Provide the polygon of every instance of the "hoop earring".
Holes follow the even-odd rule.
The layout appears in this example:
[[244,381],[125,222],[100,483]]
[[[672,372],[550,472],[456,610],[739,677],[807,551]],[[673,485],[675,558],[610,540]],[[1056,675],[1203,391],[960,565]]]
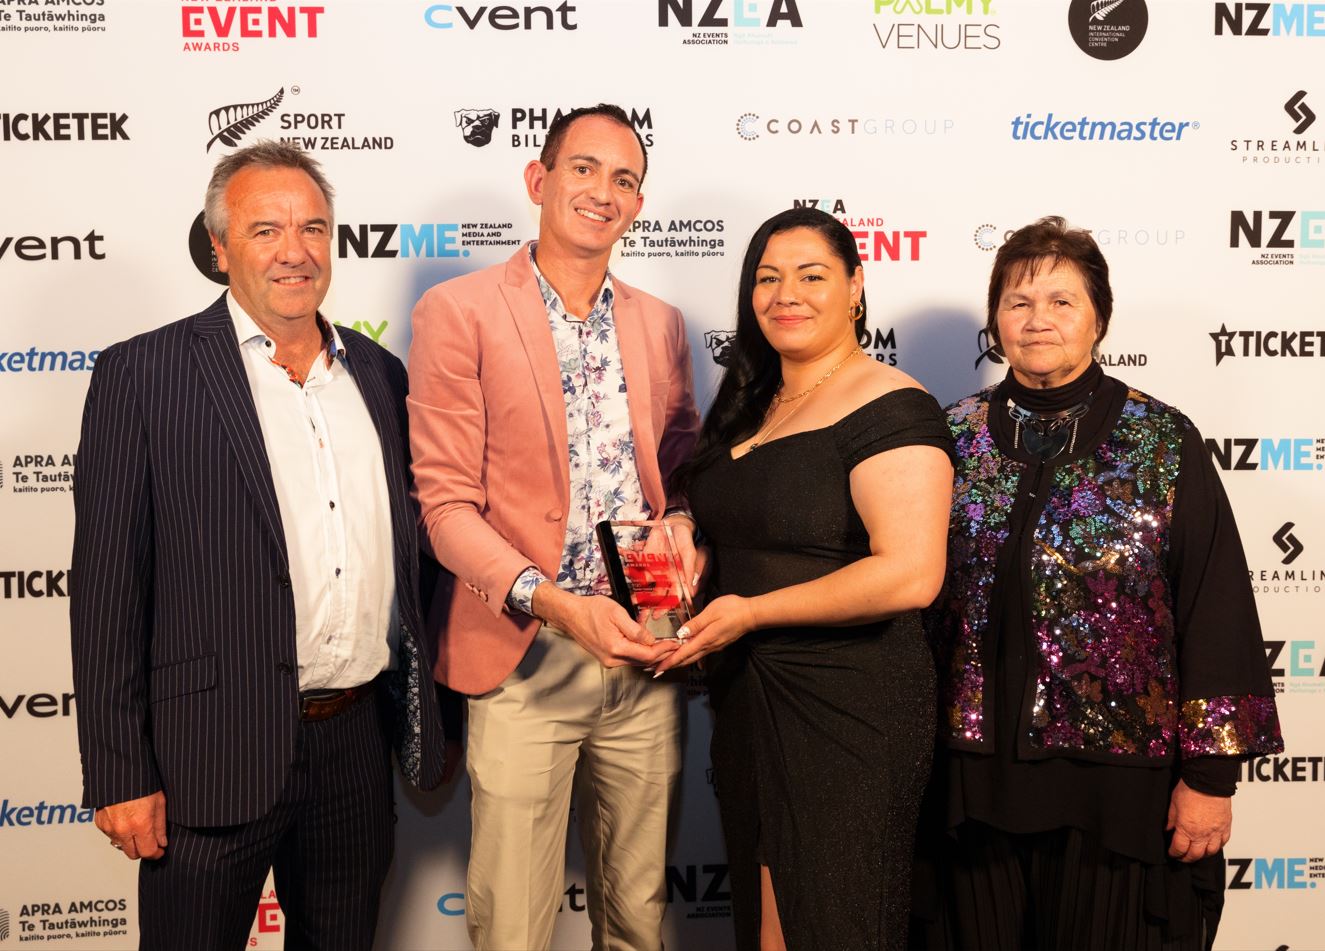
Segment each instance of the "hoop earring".
[[849,317],[852,322],[855,322],[863,317],[864,311],[864,306],[860,301],[856,301],[848,311]]

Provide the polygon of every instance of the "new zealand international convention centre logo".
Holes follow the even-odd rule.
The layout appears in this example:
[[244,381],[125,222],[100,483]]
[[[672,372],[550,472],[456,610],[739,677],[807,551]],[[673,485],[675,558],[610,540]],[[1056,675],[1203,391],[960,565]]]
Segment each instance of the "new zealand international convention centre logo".
[[1145,0],[1072,0],[1068,13],[1069,31],[1077,46],[1088,55],[1096,59],[1108,61],[1120,59],[1134,52],[1144,39],[1148,24],[1148,12]]

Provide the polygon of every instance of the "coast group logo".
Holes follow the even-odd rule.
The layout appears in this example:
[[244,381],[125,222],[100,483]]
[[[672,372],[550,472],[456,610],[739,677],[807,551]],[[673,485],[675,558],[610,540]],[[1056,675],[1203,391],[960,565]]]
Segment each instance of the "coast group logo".
[[886,51],[933,51],[956,52],[991,51],[1001,48],[1000,24],[993,19],[994,12],[992,0],[871,0],[875,19],[873,29],[879,46]]
[[0,262],[4,261],[7,256],[12,259],[29,262],[62,260],[61,254],[63,249],[64,259],[82,260],[85,254],[91,260],[105,260],[107,254],[98,246],[105,238],[93,228],[85,236],[67,235],[37,236],[33,235],[0,236]]
[[[571,111],[573,107],[519,106],[510,108],[505,115],[496,108],[484,107],[458,109],[453,111],[454,126],[459,129],[463,140],[471,146],[482,148],[491,144],[495,132],[504,127],[509,133],[500,135],[500,140],[514,148],[542,149],[547,131],[558,118]],[[631,106],[625,109],[629,116],[631,124],[647,148],[654,147],[654,123],[650,106],[641,110]]]
[[1043,142],[1051,141],[1105,142],[1182,142],[1186,132],[1200,129],[1200,121],[1167,119],[1154,116],[1148,117],[1098,119],[1083,115],[1077,118],[1059,118],[1051,111],[1039,117],[1030,112],[1011,118],[1011,138],[1015,141]]
[[1233,250],[1244,247],[1256,249],[1257,253],[1248,262],[1254,266],[1266,266],[1325,265],[1325,210],[1232,210],[1230,214],[1229,245]]
[[[1259,596],[1286,596],[1319,595],[1325,591],[1325,571],[1306,563],[1299,563],[1299,559],[1307,549],[1298,536],[1299,528],[1294,522],[1289,521],[1282,524],[1268,539],[1275,546],[1272,550],[1267,542],[1257,547],[1257,554],[1265,553],[1268,557],[1249,564],[1248,570],[1254,593]],[[1277,563],[1271,562],[1272,558],[1277,558]]]
[[[346,259],[467,259],[476,250],[509,249],[523,242],[516,234],[514,221],[470,221],[445,223],[337,223],[334,238],[337,258]],[[200,274],[219,285],[228,286],[228,275],[220,270],[200,211],[190,226],[188,238],[189,254]],[[352,328],[374,335],[374,325],[357,321]]]
[[[1123,226],[1110,224],[1104,227],[1082,229],[1088,232],[1102,248],[1132,248],[1150,250],[1174,248],[1181,244],[1187,237],[1185,230],[1169,224],[1141,224],[1129,223]],[[1015,232],[1016,228],[1006,228],[990,223],[982,223],[973,230],[972,239],[975,247],[984,252],[994,252]]]
[[1219,366],[1225,358],[1325,358],[1325,330],[1306,329],[1290,330],[1228,330],[1225,322],[1218,331],[1208,333],[1215,345],[1215,365]]
[[[286,99],[286,88],[282,87],[265,99],[228,104],[216,107],[208,113],[208,139],[204,150],[209,152],[218,145],[234,148],[250,143],[244,140],[260,126],[267,125],[266,133],[284,143],[296,145],[306,152],[333,151],[380,151],[394,149],[395,141],[391,135],[361,134],[347,119],[347,113],[340,111],[291,109]],[[297,83],[289,88],[290,96],[299,96],[305,91]],[[302,105],[308,106],[309,97],[301,100]],[[275,129],[270,128],[270,121],[275,121]]]
[[780,140],[810,137],[864,136],[886,138],[912,138],[946,136],[954,131],[956,122],[950,117],[894,116],[887,117],[829,116],[784,116],[764,117],[752,111],[740,115],[735,124],[735,132],[743,140],[753,142],[765,137],[772,140]]
[[763,45],[789,45],[798,42],[793,30],[804,28],[797,0],[657,0],[657,27],[685,30],[681,45],[692,46]]
[[1148,11],[1145,0],[1072,0],[1068,10],[1069,31],[1076,45],[1084,52],[1094,58],[1107,61],[1120,59],[1135,51],[1145,37],[1148,24]]
[[127,127],[128,113],[110,112],[72,112],[22,113],[0,112],[0,140],[7,142],[64,141],[130,141]]
[[1325,19],[1319,3],[1218,2],[1214,4],[1214,32],[1216,36],[1259,37],[1298,37],[1325,38]]
[[[77,4],[70,2],[59,4],[66,9],[54,10],[48,8],[55,5],[47,2],[44,9],[28,9],[38,7],[38,0],[0,0],[0,33],[11,33],[29,36],[41,36],[106,33],[107,29],[106,0],[78,0]],[[82,8],[91,7],[96,9],[69,9],[76,6]]]
[[[57,942],[64,944],[81,939],[115,939],[113,946],[123,946],[127,939],[128,927],[127,913],[128,901],[127,897],[71,897],[65,894],[55,901],[29,901],[22,904],[13,923],[20,942]],[[0,932],[5,931],[10,922],[8,911],[0,908]],[[6,936],[1,932],[0,941]]]
[[492,30],[499,32],[573,30],[579,29],[575,15],[578,9],[567,0],[558,5],[544,4],[531,4],[516,6],[507,4],[497,5],[487,3],[465,4],[431,4],[424,9],[423,19],[429,28],[441,31],[460,29],[471,31]]
[[637,218],[622,239],[621,258],[718,258],[724,256],[726,248],[725,219],[715,218]]
[[[1303,135],[1316,123],[1316,115],[1307,101],[1306,90],[1298,90],[1283,103],[1282,112],[1274,110],[1282,125],[1281,131],[1259,131],[1254,138],[1250,136],[1240,136],[1229,140],[1228,151],[1238,158],[1239,164],[1259,167],[1282,166],[1319,166],[1325,153],[1325,139],[1309,137]],[[1284,114],[1289,118],[1286,122],[1281,118]]]
[[245,3],[214,3],[184,3],[180,8],[182,47],[183,52],[218,53],[240,52],[242,40],[305,40],[318,38],[325,6]]

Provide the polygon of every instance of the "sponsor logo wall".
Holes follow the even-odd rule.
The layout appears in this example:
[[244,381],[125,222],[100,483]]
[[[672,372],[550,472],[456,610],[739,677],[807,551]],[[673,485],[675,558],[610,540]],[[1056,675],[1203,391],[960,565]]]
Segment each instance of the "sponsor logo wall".
[[[506,260],[537,228],[521,177],[558,113],[600,99],[622,104],[650,152],[644,208],[616,250],[614,273],[681,308],[687,319],[698,393],[706,405],[732,353],[736,283],[749,234],[771,213],[793,206],[821,208],[851,229],[863,261],[870,314],[859,342],[874,360],[906,370],[946,403],[1001,378],[1008,365],[984,331],[988,271],[1008,234],[1043,214],[1060,214],[1094,234],[1109,261],[1116,309],[1099,357],[1109,373],[1182,409],[1196,424],[1237,516],[1289,748],[1243,766],[1218,949],[1320,948],[1325,840],[1318,785],[1325,780],[1325,575],[1325,432],[1318,411],[1325,328],[1325,193],[1322,189],[1325,5],[1313,2],[909,0],[449,0],[284,0],[266,1],[0,0],[0,483],[0,762],[0,841],[23,862],[0,863],[0,950],[28,941],[77,948],[132,947],[138,925],[134,868],[105,845],[82,808],[67,634],[72,497],[83,397],[100,355],[112,343],[202,309],[226,289],[201,221],[204,185],[216,159],[263,138],[294,141],[321,160],[336,191],[329,318],[407,356],[412,305],[431,284]],[[460,781],[431,795],[399,789],[396,863],[384,897],[379,947],[468,948],[464,920],[469,788]],[[690,724],[676,845],[668,861],[667,946],[702,951],[730,948],[730,889],[707,753],[711,716],[699,677],[688,692]],[[583,860],[573,833],[555,946],[588,947]],[[250,932],[249,948],[280,948],[283,918],[270,882]]]

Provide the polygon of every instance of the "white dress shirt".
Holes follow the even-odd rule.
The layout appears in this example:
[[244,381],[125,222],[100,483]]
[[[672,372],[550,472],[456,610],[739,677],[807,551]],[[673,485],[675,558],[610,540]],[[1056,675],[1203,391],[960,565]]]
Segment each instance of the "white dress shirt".
[[274,362],[275,345],[229,293],[227,301],[264,439],[285,537],[294,602],[300,689],[346,688],[363,684],[394,664],[399,632],[390,510],[380,440],[360,392],[345,365],[346,357],[339,335],[332,326],[329,347],[315,362],[302,386],[292,380],[285,368]]

